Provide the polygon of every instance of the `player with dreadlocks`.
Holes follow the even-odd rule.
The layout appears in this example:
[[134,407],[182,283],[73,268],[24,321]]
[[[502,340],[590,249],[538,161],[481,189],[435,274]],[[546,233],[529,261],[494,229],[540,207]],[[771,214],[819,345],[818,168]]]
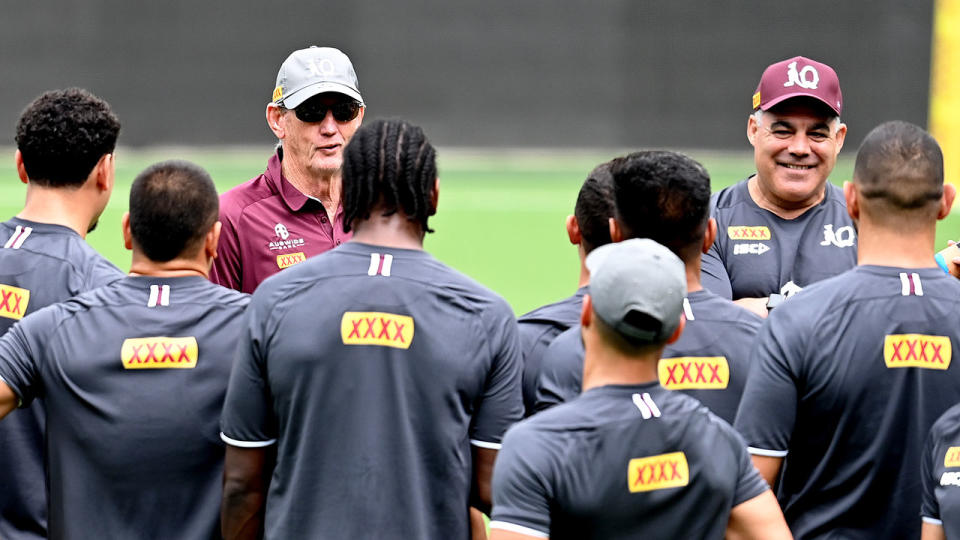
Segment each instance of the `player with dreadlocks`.
[[[431,257],[421,245],[439,198],[434,149],[419,127],[395,119],[362,126],[346,149],[343,173],[344,228],[353,229],[352,241],[268,279],[255,292],[230,383],[222,420],[222,436],[227,446],[222,529],[227,539],[255,537],[262,526],[267,538],[406,538],[467,539],[470,534],[468,507],[489,507],[491,469],[505,429],[522,416],[519,343],[513,311],[502,298]],[[267,457],[276,452],[275,466]]]

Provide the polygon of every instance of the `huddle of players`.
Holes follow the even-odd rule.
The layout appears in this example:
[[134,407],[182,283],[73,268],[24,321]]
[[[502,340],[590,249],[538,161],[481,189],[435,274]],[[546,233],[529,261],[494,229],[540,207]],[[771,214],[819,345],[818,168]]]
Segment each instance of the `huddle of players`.
[[[80,90],[46,93],[27,108],[18,125],[16,163],[29,192],[23,213],[2,225],[6,241],[0,253],[0,416],[0,462],[4,477],[0,537],[133,538],[355,537],[464,538],[470,535],[469,506],[492,511],[494,538],[719,537],[916,537],[921,526],[915,514],[923,483],[923,535],[933,538],[955,535],[948,513],[960,482],[960,408],[938,416],[960,400],[960,385],[949,369],[960,283],[933,266],[934,223],[949,211],[954,191],[943,183],[942,157],[934,139],[915,126],[893,121],[870,132],[858,153],[853,182],[840,191],[825,182],[845,137],[838,80],[830,67],[799,57],[769,67],[761,79],[748,127],[758,174],[711,197],[708,174],[697,162],[671,151],[639,151],[597,167],[586,181],[566,230],[582,254],[581,287],[572,298],[521,317],[519,330],[504,300],[435,260],[421,248],[439,197],[434,150],[421,129],[402,121],[376,121],[344,136],[342,178],[314,194],[290,181],[286,160],[299,150],[287,140],[262,176],[223,200],[237,208],[221,210],[213,183],[204,170],[185,162],[158,163],[136,177],[122,230],[133,257],[129,276],[108,264],[83,241],[110,197],[118,122],[104,102]],[[329,49],[306,49],[285,61],[267,118],[274,133],[363,120],[353,67]],[[245,263],[246,206],[268,206],[266,222],[282,241],[291,232],[269,212],[304,212],[318,223],[329,248],[351,241],[266,279],[252,297],[209,283],[223,226],[234,257],[216,264],[240,286],[247,278],[225,264]],[[801,288],[806,290],[763,319],[722,296],[764,313]],[[523,414],[563,402],[510,428]],[[781,470],[779,505],[769,489]],[[354,99],[353,112],[330,93]]]

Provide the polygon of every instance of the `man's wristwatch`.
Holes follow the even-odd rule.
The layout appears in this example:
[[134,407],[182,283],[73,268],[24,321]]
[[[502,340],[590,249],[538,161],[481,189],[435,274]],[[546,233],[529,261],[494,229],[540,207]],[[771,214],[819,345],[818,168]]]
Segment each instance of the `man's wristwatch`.
[[769,295],[768,300],[766,304],[767,310],[770,311],[782,304],[785,299],[785,296],[777,293],[773,293]]

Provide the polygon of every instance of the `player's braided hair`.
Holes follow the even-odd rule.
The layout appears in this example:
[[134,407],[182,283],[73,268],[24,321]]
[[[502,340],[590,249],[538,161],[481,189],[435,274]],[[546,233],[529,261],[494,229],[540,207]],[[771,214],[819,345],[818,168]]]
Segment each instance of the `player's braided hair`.
[[22,113],[16,127],[15,139],[30,181],[38,185],[54,187],[81,186],[102,156],[114,151],[120,128],[119,122],[107,103],[83,89],[70,88],[46,92],[33,101]]
[[425,232],[433,232],[428,225],[428,219],[435,211],[431,199],[437,175],[435,150],[420,127],[401,120],[380,120],[360,127],[344,151],[343,183],[344,230],[349,232],[356,221],[369,219],[373,211],[382,211],[385,217],[400,211],[408,220],[418,222]]

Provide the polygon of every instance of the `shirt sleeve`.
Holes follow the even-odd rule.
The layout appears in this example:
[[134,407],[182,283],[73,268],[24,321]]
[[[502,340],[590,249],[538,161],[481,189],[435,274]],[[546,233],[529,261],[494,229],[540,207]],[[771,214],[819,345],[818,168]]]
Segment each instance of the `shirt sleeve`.
[[112,283],[123,278],[125,274],[111,262],[99,256],[92,266],[85,284],[83,291],[95,289]]
[[941,520],[939,505],[935,491],[939,480],[936,467],[938,442],[937,424],[935,424],[926,441],[921,456],[920,472],[921,488],[921,515],[925,521],[929,518],[937,521]]
[[0,377],[19,398],[19,407],[25,407],[42,394],[42,346],[49,337],[54,327],[53,316],[54,307],[47,307],[29,315],[13,326],[0,339]]
[[530,439],[531,431],[522,429],[522,423],[507,434],[503,447],[497,457],[492,479],[493,505],[490,525],[491,529],[501,529],[537,537],[548,538],[550,529],[550,495],[551,491],[546,479],[549,478],[548,464],[544,458],[543,447]]
[[582,390],[582,375],[585,352],[580,332],[581,328],[577,325],[558,336],[547,348],[543,355],[542,364],[537,386],[535,410],[539,412],[564,402],[570,401],[579,395]]
[[246,319],[243,332],[240,338],[228,386],[221,418],[221,439],[232,446],[253,448],[268,446],[276,442],[277,433],[275,413],[272,406],[273,401],[267,377],[267,362],[265,336],[266,314],[270,313],[269,306],[264,306],[265,300],[263,296],[255,295],[245,315]]
[[735,427],[744,438],[751,454],[772,457],[783,457],[787,455],[796,417],[798,395],[797,382],[799,378],[796,367],[802,362],[804,340],[811,331],[803,323],[806,318],[797,313],[798,304],[783,306],[772,313],[761,328],[750,362],[751,367],[735,421]]
[[718,247],[718,243],[716,240],[711,246],[707,253],[702,256],[701,263],[701,283],[704,288],[721,297],[727,299],[733,299],[732,292],[732,286]]
[[533,414],[535,408],[537,387],[544,353],[549,345],[559,334],[557,327],[550,325],[527,323],[520,321],[518,327],[520,336],[523,359],[522,388],[524,406],[527,415]]
[[516,321],[509,307],[504,303],[496,311],[491,327],[491,343],[496,345],[491,350],[493,361],[487,378],[483,397],[472,419],[470,431],[471,444],[483,447],[498,448],[504,434],[509,427],[522,418],[523,410],[521,385],[522,369],[522,358]]
[[242,270],[239,239],[234,216],[222,210],[220,215],[221,227],[221,232],[217,249],[217,255],[211,269],[210,278],[212,282],[231,289],[242,290]]
[[737,506],[758,496],[770,489],[766,481],[762,478],[750,459],[750,455],[742,438],[732,429],[728,426],[724,426],[729,429],[738,466],[738,477],[733,502],[733,506]]

